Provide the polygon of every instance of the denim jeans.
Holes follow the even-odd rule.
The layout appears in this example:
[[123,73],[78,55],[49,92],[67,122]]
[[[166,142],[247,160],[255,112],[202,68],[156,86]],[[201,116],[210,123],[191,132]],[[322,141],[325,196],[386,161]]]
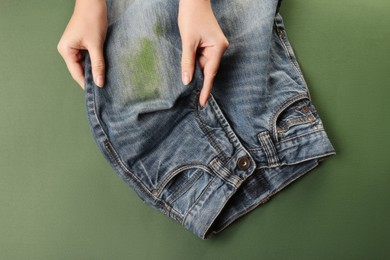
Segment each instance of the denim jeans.
[[335,153],[311,98],[303,75],[287,36],[277,0],[211,0],[214,13],[230,44],[222,59],[211,95],[205,107],[199,105],[199,95],[203,80],[202,70],[196,65],[193,81],[185,87],[181,80],[181,40],[177,24],[178,0],[107,0],[109,26],[104,48],[106,63],[106,85],[101,89],[94,85],[89,56],[85,61],[86,88],[85,97],[89,125],[94,138],[105,157],[116,172],[138,195],[144,202],[177,221],[200,238],[205,239],[222,230],[234,221],[263,203],[286,186],[317,166],[321,160]]

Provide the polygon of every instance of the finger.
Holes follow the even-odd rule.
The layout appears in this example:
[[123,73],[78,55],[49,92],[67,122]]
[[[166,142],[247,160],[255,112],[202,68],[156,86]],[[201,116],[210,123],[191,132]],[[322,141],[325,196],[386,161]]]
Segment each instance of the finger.
[[200,105],[204,107],[205,106],[211,92],[213,85],[214,79],[217,74],[217,73],[221,60],[224,50],[218,50],[220,51],[216,51],[215,55],[214,55],[208,59],[207,60],[207,56],[205,61],[203,56],[201,61],[199,62],[203,62],[204,66],[203,74],[204,78],[203,86],[200,95],[199,99]]
[[103,53],[103,47],[99,46],[96,46],[92,47],[88,50],[90,55],[92,68],[92,73],[94,80],[95,84],[99,87],[103,87],[104,86],[105,76],[105,63]]
[[184,39],[183,42],[182,49],[183,49],[181,62],[182,76],[182,81],[184,85],[188,85],[192,80],[193,75],[194,71],[196,52],[196,48],[197,48],[196,44],[192,43],[193,44],[186,42]]
[[199,102],[202,107],[206,106],[207,101],[210,95],[211,91],[213,87],[214,77],[215,79],[216,72],[211,72],[205,73],[204,71],[204,77],[202,90],[200,93]]
[[81,63],[80,62],[80,55],[82,55],[79,50],[73,49],[69,49],[67,50],[61,51],[61,54],[72,77],[80,86],[83,90],[84,88],[84,70]]
[[77,62],[71,61],[67,62],[66,63],[67,67],[73,79],[79,84],[82,89],[84,89],[84,70],[81,64]]

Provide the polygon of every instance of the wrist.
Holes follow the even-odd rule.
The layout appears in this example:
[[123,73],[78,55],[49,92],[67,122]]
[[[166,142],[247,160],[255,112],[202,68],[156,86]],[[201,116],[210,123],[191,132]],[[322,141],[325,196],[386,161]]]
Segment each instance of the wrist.
[[92,14],[97,15],[105,15],[106,13],[106,0],[76,0],[75,2],[74,13],[82,13],[82,15]]

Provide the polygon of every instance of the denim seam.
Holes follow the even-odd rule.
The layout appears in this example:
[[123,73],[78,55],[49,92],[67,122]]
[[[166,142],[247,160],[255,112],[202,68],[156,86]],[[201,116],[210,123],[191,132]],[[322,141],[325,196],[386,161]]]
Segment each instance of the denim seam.
[[230,129],[232,129],[231,127],[222,113],[222,112],[211,93],[208,103],[209,102],[212,108],[215,113],[217,119],[221,125],[227,135],[229,139],[236,148],[238,148],[242,147],[242,146],[238,138],[235,133]]
[[[311,132],[292,138],[288,140],[284,140],[274,144],[275,147],[277,151],[281,150],[283,148],[279,147],[284,144],[282,143],[289,142],[295,142],[297,138],[303,140],[301,141],[310,140],[317,141],[323,138],[326,138],[326,132],[322,129],[319,130],[311,131]],[[306,156],[306,158],[287,163],[282,161],[281,161],[279,166],[288,165],[292,165],[304,162],[313,159],[321,158],[336,154],[337,153],[333,150],[328,150],[320,152],[319,152],[315,154],[311,154],[310,157]],[[257,148],[252,148],[248,150],[254,152],[258,151],[262,151],[265,152],[263,147],[255,147]],[[255,169],[271,168],[272,165],[262,165],[258,164],[260,165]],[[299,142],[298,144],[292,144],[292,146],[299,146]],[[313,139],[311,139],[311,135]],[[290,147],[288,144],[287,145]],[[280,153],[279,151],[278,154]]]
[[321,154],[313,155],[310,157],[308,157],[304,159],[287,164],[288,163],[281,164],[284,165],[294,165],[309,161],[315,159],[319,159],[328,157],[332,155],[333,155],[337,154],[333,151],[331,152],[323,153]]
[[103,142],[104,146],[112,160],[113,160],[116,166],[121,167],[120,164],[119,159],[118,161],[118,156],[113,153],[116,153],[112,150],[112,146],[108,140],[109,139],[105,139]]
[[221,213],[226,206],[227,204],[233,196],[237,191],[237,189],[233,192],[231,192],[230,196],[225,198],[225,200],[224,202],[218,210],[211,220],[209,224],[205,229],[205,231],[203,235],[203,239],[207,238],[207,236],[209,233],[211,228],[215,221]]
[[238,182],[241,182],[242,181],[241,178],[238,177],[234,175],[225,167],[220,163],[222,162],[216,161],[215,163],[219,164],[219,165],[224,172],[230,175],[230,177]]
[[315,168],[319,165],[318,161],[315,165],[304,171],[294,178],[287,180],[286,184],[272,193],[270,193],[263,199],[246,210],[237,215],[228,222],[227,222],[223,224],[221,229],[220,229],[215,233],[219,233],[229,226],[230,224],[239,218],[245,215],[259,206],[265,203],[272,197],[281,191],[288,186],[301,177],[302,177]]
[[269,167],[274,167],[280,165],[280,164],[277,151],[268,133],[268,131],[266,131],[258,134],[259,139],[263,147],[268,161]]
[[[203,229],[205,231],[201,234],[202,236],[201,237],[202,239],[206,239],[211,227],[226,205],[233,195],[237,190],[236,188],[235,191],[232,192],[231,191],[229,196],[225,197],[223,204],[217,209],[210,220],[207,226]],[[188,215],[193,209],[196,206],[203,200],[203,198],[209,189],[212,183],[213,184],[215,182],[215,178],[217,177],[214,177],[209,183],[206,188],[202,191],[202,195],[199,198],[194,204],[188,211],[184,219],[184,221],[185,221]],[[209,191],[212,192],[214,191]]]
[[298,74],[301,79],[302,81],[303,79],[303,75],[300,69],[297,67],[295,55],[293,54],[292,53],[291,49],[286,42],[284,29],[278,28],[278,37],[282,45],[283,45],[289,60],[292,64],[294,68],[294,69]]
[[228,158],[228,156],[226,155],[218,144],[218,143],[215,139],[211,134],[210,132],[206,127],[206,125],[200,117],[198,108],[199,106],[197,101],[198,99],[198,95],[196,95],[194,101],[194,106],[196,111],[195,114],[196,115],[195,117],[197,120],[201,129],[209,140],[212,146],[218,151],[218,155],[217,156],[223,161],[227,160]]
[[312,114],[310,112],[310,114],[287,120],[286,122],[280,124],[279,126],[281,130],[281,131],[285,131],[295,125],[307,123],[311,123],[315,122],[317,118]]
[[232,161],[234,159],[236,159],[237,155],[243,151],[245,152],[246,151],[242,148],[244,147],[239,147],[241,148],[237,148],[236,152],[234,152],[234,154],[230,157],[228,161],[225,162],[225,164],[229,164],[231,160]]
[[[217,160],[213,160],[212,164],[218,164],[219,166],[218,168],[224,172],[225,172],[227,176],[226,177],[222,175],[216,170],[214,170],[215,174],[221,179],[226,182],[227,182],[236,188],[239,187],[236,185],[238,185],[242,182],[241,178],[238,177],[234,175],[220,163],[221,162]],[[234,180],[230,180],[229,177],[232,179]]]
[[[329,152],[325,153],[314,155],[311,156],[301,160],[288,163],[284,162],[280,163],[281,164],[277,166],[279,167],[283,166],[287,166],[296,165],[305,162],[315,159],[320,160],[320,159],[324,159],[328,157],[337,154],[334,152]],[[260,166],[255,169],[257,170],[265,169],[269,169],[272,167],[264,166]]]
[[156,207],[162,211],[165,214],[180,222],[181,223],[183,219],[183,215],[177,211],[171,206],[169,205],[164,201],[160,199],[157,199],[155,202]]
[[[227,227],[233,222],[239,218],[245,215],[260,205],[263,204],[269,200],[270,192],[269,193],[269,188],[270,186],[268,181],[264,178],[263,174],[260,174],[260,178],[265,181],[265,185],[266,187],[267,193],[266,197],[261,200],[260,201],[239,214],[237,214],[228,221],[227,221],[220,225],[223,228],[216,230],[218,231],[214,233],[218,233],[222,231]],[[259,169],[262,171],[263,173],[263,169]]]
[[190,178],[185,182],[181,184],[181,187],[177,187],[171,196],[167,197],[166,202],[167,204],[171,205],[186,192],[191,188],[193,187],[195,183],[199,180],[202,175],[201,173],[196,173],[195,176],[193,176]]
[[193,168],[202,169],[210,173],[211,171],[208,166],[202,164],[194,163],[195,164],[190,164],[182,165],[175,169],[164,178],[161,180],[156,189],[153,190],[153,194],[156,194],[157,197],[159,197],[168,183],[176,176],[181,172],[185,170]]
[[[115,153],[118,158],[117,162],[119,163],[119,167],[124,175],[130,177],[133,181],[134,179],[134,184],[138,186],[140,191],[151,198],[153,198],[152,194],[150,192],[136,176],[130,171],[127,168],[123,163],[117,154],[116,150],[114,148],[110,143],[113,152],[115,152]],[[88,102],[92,102],[92,111],[90,111],[93,115],[96,121],[98,128],[98,129],[107,141],[110,142],[108,137],[104,130],[98,117],[96,112],[95,91],[93,88],[95,87],[93,83],[93,85],[91,91],[92,96],[90,101]],[[113,154],[110,155],[113,156]]]
[[294,103],[298,101],[306,98],[310,100],[306,92],[292,97],[283,102],[280,106],[275,109],[277,111],[270,117],[271,127],[271,132],[274,139],[274,140],[278,141],[278,139],[276,127],[277,120],[281,113],[288,107]]
[[296,139],[300,139],[305,137],[306,136],[310,135],[315,134],[318,132],[322,132],[326,133],[325,132],[323,128],[322,126],[321,128],[307,132],[308,133],[305,133],[295,136],[289,138],[283,139],[278,142],[278,143],[282,144],[280,143],[290,142]]
[[183,223],[185,222],[190,212],[192,212],[193,208],[198,205],[201,200],[203,200],[203,198],[204,194],[208,191],[211,185],[215,182],[216,176],[213,176],[206,186],[202,191],[198,198],[188,210],[186,214],[184,214]]
[[299,179],[299,178],[304,176],[304,175],[318,166],[319,166],[319,164],[317,160],[315,164],[311,167],[305,171],[302,172],[293,178],[288,179],[283,186],[279,188],[269,195],[269,198],[273,196],[285,188],[290,184],[291,184],[295,181]]
[[[276,146],[283,143],[292,141],[296,139],[300,139],[308,135],[316,134],[318,132],[322,132],[326,133],[324,129],[323,128],[319,128],[321,129],[313,130],[311,131],[303,134],[292,137],[287,139],[279,140],[279,141],[275,143],[275,147]],[[260,151],[264,149],[260,146],[256,146],[258,147],[254,147],[247,149],[250,151]]]
[[304,84],[307,86],[307,84],[304,78],[303,73],[297,61],[297,60],[296,56],[288,39],[287,40],[287,35],[282,18],[278,13],[277,17],[274,21],[275,25],[276,25],[278,38],[283,46],[290,61]]

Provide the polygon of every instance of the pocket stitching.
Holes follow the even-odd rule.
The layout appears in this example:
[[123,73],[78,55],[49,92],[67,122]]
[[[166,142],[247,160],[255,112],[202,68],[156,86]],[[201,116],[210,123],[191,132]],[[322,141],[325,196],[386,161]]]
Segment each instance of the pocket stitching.
[[174,179],[174,177],[178,175],[184,171],[192,168],[201,169],[209,173],[210,173],[210,171],[208,167],[204,165],[198,164],[189,164],[181,166],[179,168],[175,169],[170,173],[169,173],[159,182],[157,187],[153,190],[153,194],[157,197],[159,197],[166,187],[170,181]]

